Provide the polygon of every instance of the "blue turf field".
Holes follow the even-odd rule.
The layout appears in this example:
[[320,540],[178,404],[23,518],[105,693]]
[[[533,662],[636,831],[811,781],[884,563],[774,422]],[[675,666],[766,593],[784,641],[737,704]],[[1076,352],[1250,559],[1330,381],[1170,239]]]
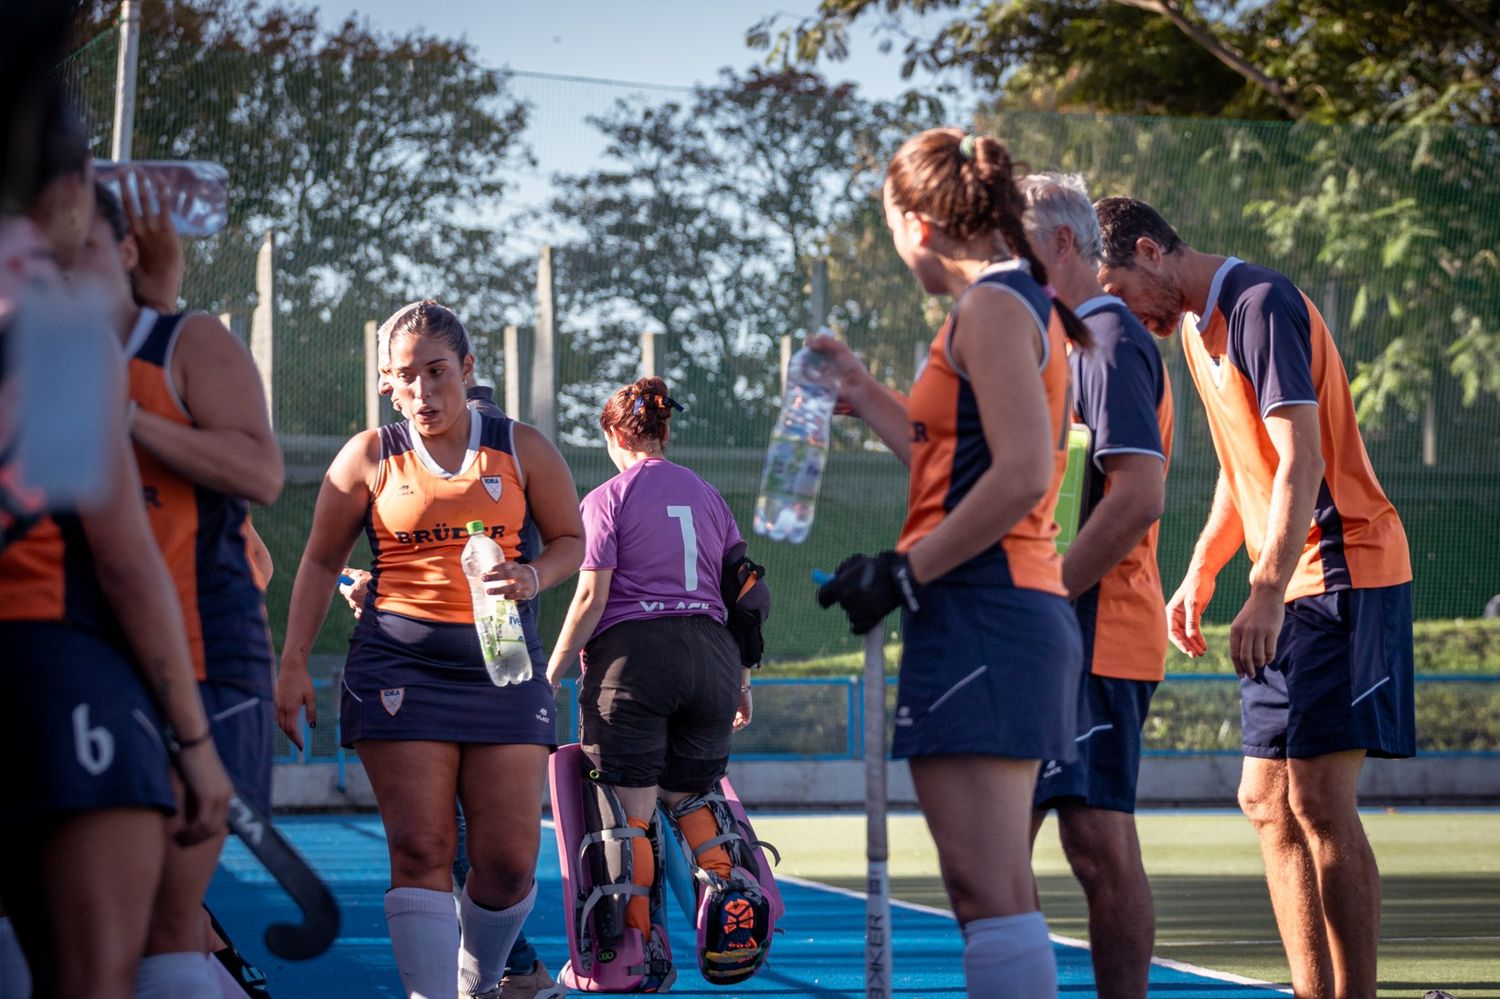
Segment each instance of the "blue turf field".
[[[333,950],[306,963],[283,963],[265,953],[260,933],[270,921],[293,917],[291,904],[237,840],[231,839],[209,895],[210,904],[242,949],[267,972],[276,999],[332,999],[345,996],[402,998],[381,906],[388,872],[384,838],[378,818],[370,814],[284,818],[277,824],[330,884],[343,909],[343,929]],[[671,912],[673,948],[681,973],[672,995],[709,996],[862,997],[863,900],[857,896],[805,882],[783,881],[787,915],[766,968],[743,989],[709,988],[698,975],[692,957],[693,939],[674,907]],[[894,907],[896,995],[910,997],[964,996],[960,936],[952,917],[936,910],[899,905]],[[540,898],[527,926],[527,934],[554,973],[564,957],[561,886],[551,828],[544,830],[538,873]],[[1152,999],[1266,999],[1283,993],[1161,966],[1152,968]],[[1063,996],[1084,998],[1094,995],[1088,954],[1078,947],[1057,944]]]

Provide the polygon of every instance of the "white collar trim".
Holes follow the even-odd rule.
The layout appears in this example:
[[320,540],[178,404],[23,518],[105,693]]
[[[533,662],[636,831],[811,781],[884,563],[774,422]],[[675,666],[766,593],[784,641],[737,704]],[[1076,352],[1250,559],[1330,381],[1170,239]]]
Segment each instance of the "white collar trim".
[[1230,270],[1244,262],[1240,259],[1232,256],[1226,259],[1217,270],[1213,278],[1202,316],[1189,313],[1194,330],[1201,336],[1205,332],[1207,323],[1213,312],[1221,291],[1223,281]]
[[1017,257],[1002,261],[989,264],[975,277],[975,282],[991,274],[1015,270],[1019,270],[1030,274],[1030,268],[1029,261],[1021,257]]
[[1113,305],[1125,306],[1124,301],[1116,296],[1106,294],[1102,294],[1093,297],[1080,304],[1075,311],[1075,315],[1081,319],[1103,308]]
[[124,353],[127,358],[132,358],[142,349],[160,314],[148,307],[142,307],[140,311],[135,325],[124,347]]
[[419,461],[429,472],[443,479],[452,479],[464,473],[471,465],[478,455],[482,419],[478,411],[468,410],[471,424],[469,438],[465,455],[459,468],[452,472],[445,469],[433,459],[426,447],[422,436],[412,421],[408,420],[408,432]]

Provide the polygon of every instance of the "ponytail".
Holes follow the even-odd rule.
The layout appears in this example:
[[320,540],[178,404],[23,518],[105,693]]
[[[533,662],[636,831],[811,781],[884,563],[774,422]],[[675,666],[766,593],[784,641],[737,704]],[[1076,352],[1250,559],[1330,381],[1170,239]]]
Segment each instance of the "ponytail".
[[1071,342],[1083,349],[1091,348],[1094,341],[1090,330],[1067,305],[1057,298],[1051,286],[1045,266],[1035,254],[1025,234],[1022,219],[1018,216],[1008,214],[997,220],[999,230],[1007,245],[1014,254],[1026,260],[1033,277],[1046,291],[1066,335]]
[[1088,328],[1051,291],[1046,269],[1034,253],[1022,227],[1027,204],[1015,182],[1016,170],[1004,145],[993,137],[969,134],[950,128],[927,130],[906,141],[896,153],[887,169],[886,186],[893,203],[904,211],[918,211],[932,220],[953,240],[965,242],[987,234],[999,237],[1014,256],[1026,259],[1036,282],[1047,290],[1068,339],[1085,349],[1094,343]]
[[662,444],[667,436],[668,424],[674,411],[683,411],[684,407],[669,395],[667,385],[662,379],[653,376],[640,379],[615,391],[607,401],[600,416],[600,426],[606,431],[614,430],[633,442],[655,441]]

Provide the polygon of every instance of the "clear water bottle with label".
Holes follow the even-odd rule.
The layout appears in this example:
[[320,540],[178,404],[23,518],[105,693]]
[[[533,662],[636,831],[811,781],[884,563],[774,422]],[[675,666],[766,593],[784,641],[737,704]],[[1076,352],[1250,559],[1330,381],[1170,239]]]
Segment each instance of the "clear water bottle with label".
[[484,522],[476,520],[466,524],[469,535],[460,561],[469,586],[476,627],[486,667],[493,684],[503,686],[532,679],[533,669],[516,601],[487,594],[482,576],[505,560],[503,549],[485,533]]
[[831,439],[831,421],[840,388],[840,378],[829,356],[803,347],[790,359],[781,409],[771,436],[752,525],[756,534],[800,544],[809,534]]
[[159,207],[147,194],[138,189],[129,177],[129,171],[137,171],[145,176],[158,197],[164,198],[177,232],[184,236],[205,236],[217,232],[227,224],[228,171],[218,163],[191,161],[133,161],[125,163],[98,161],[96,165],[97,177],[119,197],[123,197],[120,185],[130,182],[132,193],[141,201],[143,210],[153,212]]

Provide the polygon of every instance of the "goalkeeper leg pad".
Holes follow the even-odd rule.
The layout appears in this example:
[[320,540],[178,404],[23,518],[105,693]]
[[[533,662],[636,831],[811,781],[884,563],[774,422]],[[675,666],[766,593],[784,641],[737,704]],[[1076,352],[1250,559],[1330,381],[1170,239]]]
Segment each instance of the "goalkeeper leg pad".
[[[657,824],[644,828],[630,822],[611,785],[602,782],[579,745],[574,744],[560,747],[548,764],[553,814],[564,886],[569,958],[557,978],[567,988],[582,992],[634,993],[663,991],[676,979],[665,924],[664,886]],[[647,933],[631,925],[630,902],[640,896],[648,900],[651,926]],[[648,870],[636,870],[638,858]]]
[[708,793],[689,797],[670,810],[673,832],[693,874],[696,886],[697,941],[700,970],[705,980],[715,985],[735,985],[753,976],[765,962],[777,923],[785,909],[765,851],[780,859],[773,847],[756,839],[745,811],[727,778],[723,778]]

